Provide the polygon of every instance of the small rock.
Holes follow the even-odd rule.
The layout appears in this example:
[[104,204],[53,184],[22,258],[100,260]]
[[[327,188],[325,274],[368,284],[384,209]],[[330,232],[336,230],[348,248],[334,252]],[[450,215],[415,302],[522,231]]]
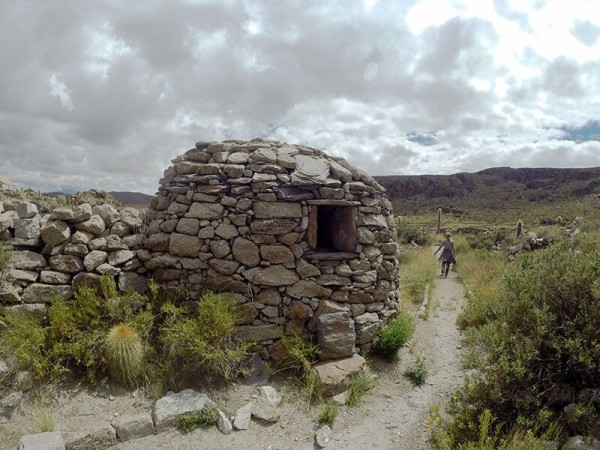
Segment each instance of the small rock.
[[266,403],[272,405],[270,406],[277,407],[281,403],[282,399],[281,395],[276,391],[276,389],[270,386],[260,386],[259,389],[262,398]]
[[327,425],[326,425],[317,430],[317,431],[315,435],[315,439],[316,443],[320,448],[325,448],[328,443],[331,439],[331,428]]
[[236,411],[235,417],[233,423],[233,427],[238,430],[245,430],[249,427],[253,409],[253,404],[254,403],[250,402]]
[[225,413],[219,410],[219,416],[217,420],[217,426],[220,431],[224,434],[227,435],[231,433],[233,429],[231,422]]
[[264,422],[271,423],[275,423],[279,421],[280,415],[276,408],[268,404],[263,401],[259,401],[254,404],[251,415],[255,418]]

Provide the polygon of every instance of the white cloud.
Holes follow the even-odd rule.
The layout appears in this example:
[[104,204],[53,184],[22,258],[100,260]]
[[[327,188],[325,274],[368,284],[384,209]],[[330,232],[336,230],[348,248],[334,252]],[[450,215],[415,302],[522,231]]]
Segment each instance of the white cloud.
[[513,1],[428,0],[401,2],[393,0],[309,0],[305,2],[188,0],[133,3],[56,1],[46,4],[24,0],[0,3],[0,56],[6,69],[0,73],[0,174],[32,188],[54,190],[61,186],[154,192],[161,174],[173,157],[192,147],[197,140],[248,139],[260,136],[308,144],[342,156],[371,174],[448,173],[481,169],[496,165],[600,166],[599,141],[575,143],[555,140],[561,129],[576,128],[597,119],[600,84],[600,18],[592,0],[529,2]]

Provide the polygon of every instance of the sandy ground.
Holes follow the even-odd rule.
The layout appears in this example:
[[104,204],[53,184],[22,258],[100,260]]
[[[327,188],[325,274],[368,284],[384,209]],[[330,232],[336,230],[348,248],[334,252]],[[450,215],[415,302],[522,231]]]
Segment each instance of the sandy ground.
[[[431,431],[438,423],[431,411],[437,407],[443,409],[452,391],[462,383],[463,374],[460,363],[461,335],[456,326],[456,319],[464,300],[464,288],[452,271],[447,279],[436,279],[432,288],[428,319],[417,318],[417,329],[409,347],[402,349],[395,360],[389,363],[377,361],[372,364],[379,377],[376,387],[364,395],[364,403],[357,407],[341,407],[326,449],[433,449],[430,439]],[[284,398],[280,407],[281,417],[278,423],[265,426],[253,421],[248,430],[223,435],[215,427],[201,428],[187,434],[174,430],[116,445],[110,450],[191,449],[314,449],[320,409],[307,407],[290,386],[273,384]],[[144,400],[141,393],[124,393],[111,399],[91,396],[89,392],[76,387],[66,392],[54,392],[56,400],[52,408],[56,430],[65,434],[80,429],[89,421],[110,421],[117,416],[151,409],[151,403]],[[0,448],[14,449],[19,435],[36,432],[31,414],[32,408],[25,405],[10,422],[0,427]],[[236,385],[222,391],[208,394],[226,413],[231,414],[257,396],[256,387]],[[429,373],[426,383],[417,388],[403,375],[407,368],[415,363],[418,357],[422,359]],[[85,410],[92,415],[82,415]]]

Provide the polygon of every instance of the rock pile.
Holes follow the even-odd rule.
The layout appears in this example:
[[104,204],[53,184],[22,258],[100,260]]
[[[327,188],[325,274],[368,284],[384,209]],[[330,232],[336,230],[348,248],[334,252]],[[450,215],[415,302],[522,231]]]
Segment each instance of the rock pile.
[[286,328],[318,336],[322,360],[350,357],[360,347],[368,347],[385,319],[395,314],[399,306],[395,229],[391,204],[384,195],[384,188],[367,174],[351,166],[343,158],[331,157],[316,149],[266,140],[249,141],[198,142],[195,147],[174,160],[161,179],[158,193],[151,203],[147,216],[149,222],[139,257],[157,282],[185,287],[189,293],[198,295],[206,289],[233,292],[249,313],[246,325],[241,328],[240,336],[245,339],[262,342],[272,358],[277,354],[277,342]]
[[0,302],[16,308],[23,308],[44,315],[46,306],[53,297],[69,298],[74,290],[85,284],[92,286],[97,285],[103,273],[117,278],[121,291],[142,290],[147,283],[146,269],[137,256],[142,244],[141,230],[143,222],[139,212],[132,208],[117,209],[109,204],[100,204],[92,207],[89,203],[83,203],[73,208],[61,207],[41,216],[35,204],[26,202],[4,204],[0,202],[0,243],[11,247],[10,269],[0,287]]

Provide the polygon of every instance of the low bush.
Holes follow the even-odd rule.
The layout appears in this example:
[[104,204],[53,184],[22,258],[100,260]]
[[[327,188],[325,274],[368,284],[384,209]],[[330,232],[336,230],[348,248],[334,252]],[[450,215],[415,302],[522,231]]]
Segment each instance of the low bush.
[[[486,301],[488,306],[462,324],[468,326],[467,334],[472,357],[468,360],[474,374],[458,392],[452,431],[456,444],[466,441],[477,442],[483,412],[487,410],[495,417],[498,432],[505,435],[516,428],[542,434],[558,421],[562,429],[574,434],[589,435],[590,425],[600,412],[597,405],[586,407],[573,405],[573,414],[564,414],[563,407],[587,387],[600,385],[600,308],[600,249],[594,236],[581,236],[573,242],[558,242],[549,248],[520,256],[501,272],[493,302]],[[477,290],[469,299],[470,303],[480,301]],[[563,398],[554,394],[566,391],[572,393]]]
[[411,338],[415,329],[415,324],[413,318],[406,313],[400,312],[394,319],[383,326],[379,331],[373,343],[373,351],[386,359],[393,359],[399,349],[405,345]]
[[203,407],[200,411],[192,411],[182,414],[178,419],[177,428],[183,432],[188,433],[202,426],[209,426],[216,425],[219,417],[219,412],[216,406],[212,405],[208,405]]
[[175,371],[185,378],[196,378],[200,374],[212,378],[220,378],[228,380],[244,371],[244,364],[248,359],[250,345],[235,338],[234,331],[236,320],[237,303],[234,298],[225,295],[207,294],[198,302],[197,307],[191,309],[181,306],[176,306],[169,302],[165,303],[161,309],[161,316],[162,322],[159,328],[158,337],[161,347],[161,353]]
[[[48,324],[43,324],[38,318],[19,312],[4,310],[1,317],[8,327],[0,333],[0,357],[15,356],[19,368],[32,371],[38,379],[46,376],[55,377],[68,372],[84,376],[93,381],[106,372],[106,362],[103,348],[106,336],[110,327],[122,322],[128,323],[144,340],[148,335],[154,318],[148,308],[142,307],[143,301],[139,295],[133,294],[120,297],[103,297],[97,290],[84,286],[74,294],[75,300],[70,303],[58,298],[54,299],[48,311]],[[104,276],[103,283],[107,294],[116,292],[113,281]]]
[[338,405],[332,402],[328,402],[324,404],[324,405],[319,417],[319,423],[323,424],[327,424],[331,426],[333,425],[336,419],[339,412],[339,408]]
[[291,369],[299,378],[300,391],[309,403],[319,403],[322,399],[322,383],[318,376],[312,367],[318,356],[319,352],[319,346],[313,343],[296,333],[293,333],[282,336],[281,342],[288,356],[287,360],[288,362],[286,369]]
[[422,359],[418,359],[416,362],[405,371],[405,376],[411,380],[416,386],[420,386],[424,384],[428,376],[428,371]]
[[411,224],[404,222],[400,222],[397,227],[397,236],[399,242],[407,244],[413,242],[420,246],[424,246],[428,245],[431,241],[430,232],[427,228],[421,227]]
[[375,386],[375,381],[373,377],[367,374],[360,374],[351,378],[348,388],[349,393],[348,398],[346,404],[349,406],[357,406],[362,403],[364,394]]

